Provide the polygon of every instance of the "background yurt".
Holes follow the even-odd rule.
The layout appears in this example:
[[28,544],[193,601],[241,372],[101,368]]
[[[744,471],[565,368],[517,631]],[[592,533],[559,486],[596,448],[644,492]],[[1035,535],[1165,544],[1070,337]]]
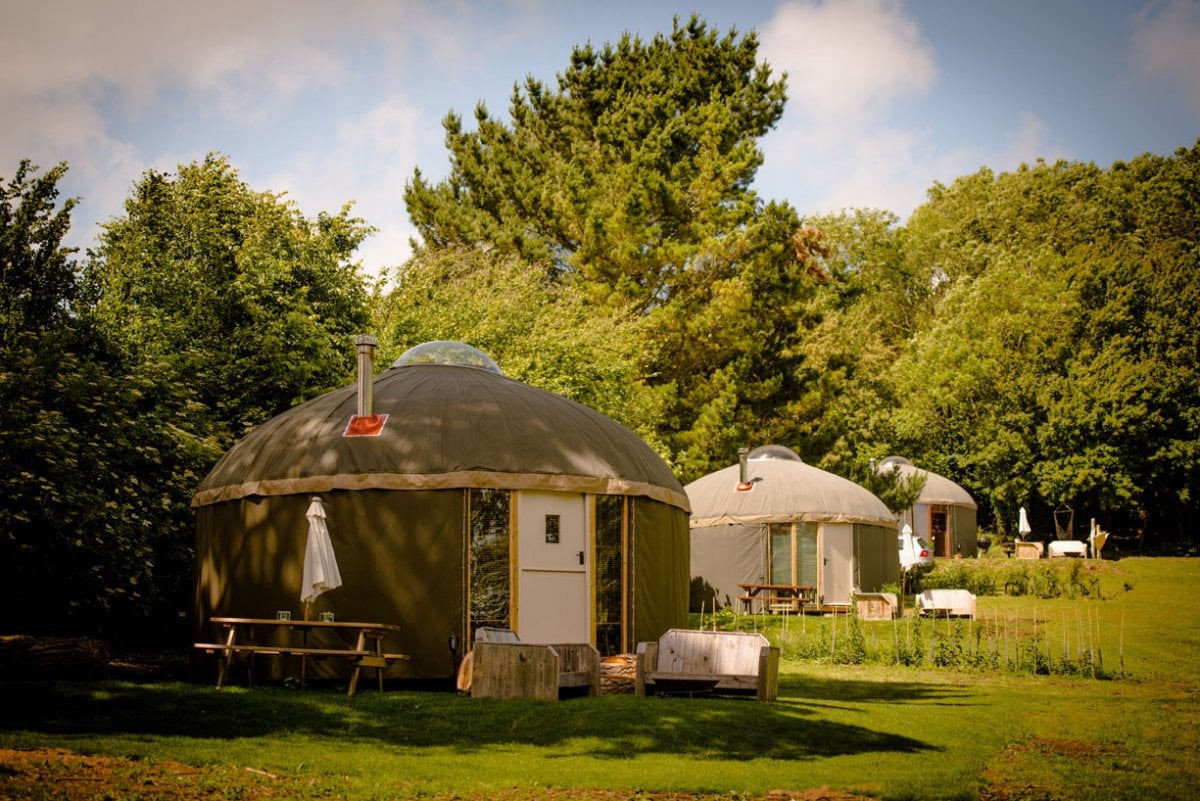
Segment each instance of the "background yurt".
[[924,476],[925,483],[920,495],[912,507],[901,512],[901,525],[907,523],[915,534],[930,543],[936,557],[976,556],[978,551],[977,538],[977,504],[965,489],[948,478],[917,467],[904,457],[890,456],[878,463],[875,469],[881,473],[894,470],[907,477]]
[[[635,434],[600,413],[568,399],[507,378],[486,355],[461,343],[429,342],[406,353],[378,377],[372,377],[373,338],[359,337],[359,383],[308,401],[268,421],[231,448],[201,484],[193,503],[198,517],[193,631],[199,643],[220,635],[212,616],[275,617],[279,609],[297,616],[332,611],[338,619],[396,624],[401,630],[384,644],[387,651],[409,654],[412,660],[389,668],[389,677],[450,678],[479,626],[511,628],[526,642],[592,642],[605,654],[624,652],[687,622],[688,559],[687,496],[664,462]],[[343,584],[302,609],[300,597],[308,524],[306,513],[314,496],[321,500]],[[316,675],[333,677],[350,672],[338,659],[315,664]],[[279,660],[260,660],[276,677]]]
[[884,584],[900,582],[896,519],[880,499],[856,483],[804,463],[796,453],[780,445],[767,445],[743,455],[740,462],[689,483],[685,488],[691,504],[691,566],[694,593],[706,598],[711,609],[714,596],[719,608],[734,603],[742,593],[739,584],[777,584],[815,587],[818,605],[835,608],[848,606],[853,592],[879,592]]

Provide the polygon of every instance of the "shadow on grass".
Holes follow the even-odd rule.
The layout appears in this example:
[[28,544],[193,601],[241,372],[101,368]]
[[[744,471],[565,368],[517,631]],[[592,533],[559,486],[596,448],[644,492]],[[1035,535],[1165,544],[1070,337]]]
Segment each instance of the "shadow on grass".
[[849,704],[881,703],[893,705],[912,704],[916,705],[959,706],[965,707],[974,705],[959,687],[901,682],[896,682],[831,679],[792,675],[780,678],[780,695],[809,706],[846,708]]
[[627,759],[654,753],[733,760],[758,759],[801,760],[876,752],[915,753],[937,749],[918,739],[826,718],[822,704],[899,703],[949,699],[954,689],[921,685],[786,679],[778,703],[759,703],[750,699],[610,696],[567,700],[557,703],[473,699],[448,692],[364,691],[349,699],[337,688],[296,690],[277,686],[215,690],[210,686],[178,683],[74,682],[25,683],[0,681],[0,696],[6,699],[0,731],[25,731],[100,741],[106,736],[220,739],[304,736],[350,744],[369,744],[393,749],[446,748],[462,752],[529,745],[547,749],[550,755]]

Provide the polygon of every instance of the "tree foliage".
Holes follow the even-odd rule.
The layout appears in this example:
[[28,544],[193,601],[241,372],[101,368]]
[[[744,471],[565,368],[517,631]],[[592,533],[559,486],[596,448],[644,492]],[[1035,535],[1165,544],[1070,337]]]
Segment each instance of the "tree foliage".
[[379,361],[386,365],[410,347],[432,340],[459,340],[480,349],[495,360],[507,376],[572,399],[604,413],[655,443],[656,429],[646,423],[660,417],[659,400],[643,380],[640,348],[646,319],[622,309],[596,309],[575,285],[554,282],[515,256],[475,249],[448,248],[422,252],[404,267],[393,290],[376,292],[372,317],[379,336]]
[[756,36],[720,35],[694,16],[685,26],[677,20],[670,35],[656,35],[649,43],[625,34],[616,45],[576,47],[555,91],[531,77],[514,90],[510,107],[511,127],[493,118],[482,104],[475,109],[476,131],[466,131],[459,116],[451,112],[444,121],[452,176],[438,185],[428,184],[418,170],[406,190],[405,201],[427,247],[484,243],[518,253],[528,261],[580,279],[596,299],[651,308],[687,290],[690,284],[729,267],[713,244],[734,234],[757,215],[757,201],[749,186],[762,157],[756,141],[781,117],[785,90],[756,59]]
[[720,35],[695,18],[647,41],[627,35],[614,45],[577,47],[554,89],[530,78],[514,90],[508,124],[477,108],[473,132],[452,112],[445,121],[451,176],[433,185],[417,171],[404,193],[423,242],[394,285],[371,294],[351,257],[371,229],[346,209],[308,219],[281,196],[249,188],[222,156],[142,176],[82,268],[62,244],[75,200],[58,201],[65,164],[43,173],[25,161],[0,189],[0,504],[0,606],[19,609],[33,630],[113,631],[114,622],[181,621],[192,571],[190,497],[220,452],[245,430],[298,402],[348,380],[354,368],[353,334],[373,329],[381,337],[381,362],[431,338],[465,340],[493,356],[508,375],[597,408],[644,436],[685,482],[733,461],[738,448],[777,442],[870,488],[895,510],[908,507],[919,486],[869,469],[870,459],[896,453],[964,485],[978,499],[984,526],[1011,530],[1022,504],[1043,532],[1061,503],[1113,530],[1195,542],[1200,470],[1200,143],[1167,157],[1147,155],[1110,166],[1038,162],[1001,175],[986,169],[930,189],[928,201],[904,224],[887,212],[861,210],[801,219],[788,205],[761,201],[749,187],[762,160],[757,141],[783,113],[784,82],[758,61],[756,36]]
[[315,220],[304,217],[295,205],[274,194],[250,189],[224,157],[210,155],[203,162],[180,166],[176,176],[149,170],[134,187],[121,218],[108,222],[87,269],[97,304],[97,317],[106,335],[134,361],[162,361],[234,436],[305,399],[334,386],[352,374],[355,353],[347,345],[367,324],[367,288],[350,256],[371,230],[344,207],[338,215],[319,214]]
[[1173,538],[1185,536],[1184,522],[1197,512],[1197,359],[1200,341],[1192,321],[1200,309],[1197,232],[1200,228],[1200,144],[1168,158],[1146,155],[1103,171],[1086,164],[1040,164],[996,177],[986,170],[935,190],[909,223],[910,256],[927,265],[939,295],[933,320],[918,333],[895,367],[897,437],[936,468],[958,476],[988,499],[1001,528],[1012,526],[1018,505],[1031,504],[1045,510],[1064,504],[1119,529],[1137,528]]
[[892,438],[889,413],[897,401],[889,377],[894,362],[917,329],[927,321],[932,300],[928,273],[906,257],[907,234],[892,213],[862,209],[806,219],[796,238],[809,274],[816,277],[818,285],[798,314],[796,391],[789,399],[787,411],[795,422],[793,437],[810,460],[843,475],[873,476],[862,466],[867,458],[884,456]]
[[452,175],[434,186],[417,171],[404,196],[428,250],[478,246],[514,254],[558,283],[573,286],[598,307],[644,315],[636,364],[659,401],[643,408],[662,411],[656,419],[645,417],[634,428],[654,431],[684,478],[695,477],[734,455],[738,446],[778,431],[777,412],[793,383],[787,354],[796,335],[793,308],[803,295],[803,275],[790,242],[799,222],[790,207],[760,202],[750,186],[763,157],[756,141],[779,120],[785,98],[783,81],[757,60],[757,37],[717,33],[695,18],[647,41],[627,35],[614,45],[577,47],[555,90],[531,78],[513,92],[508,126],[478,106],[475,131],[467,131],[455,113],[444,120]]
[[0,563],[5,564],[6,578],[0,586],[0,607],[22,610],[21,622],[29,631],[131,629],[151,618],[171,617],[186,596],[191,559],[179,535],[190,519],[186,504],[205,467],[218,455],[212,443],[190,430],[188,392],[163,373],[126,363],[108,344],[92,322],[72,253],[61,245],[74,201],[57,206],[57,186],[67,167],[60,165],[40,176],[24,161],[11,182],[0,186],[0,287],[4,300],[0,354],[0,462]]

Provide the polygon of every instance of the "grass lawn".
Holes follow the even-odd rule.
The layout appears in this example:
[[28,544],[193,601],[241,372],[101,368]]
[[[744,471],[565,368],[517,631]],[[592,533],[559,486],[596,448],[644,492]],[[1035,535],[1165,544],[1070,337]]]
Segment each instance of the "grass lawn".
[[[474,700],[451,693],[365,690],[349,699],[338,688],[228,687],[175,683],[0,681],[0,798],[548,798],[583,799],[710,797],[945,799],[1192,799],[1200,795],[1200,609],[1188,592],[1200,584],[1200,559],[1128,558],[1104,564],[1100,599],[979,598],[979,618],[1040,621],[1047,642],[1083,639],[1073,623],[1091,615],[1089,631],[1103,648],[1106,672],[1124,677],[1108,679],[882,666],[844,666],[789,660],[781,666],[780,701],[766,705],[743,699],[606,696],[551,703]],[[890,636],[891,623],[872,623],[877,637]],[[774,619],[768,634],[782,636]]]

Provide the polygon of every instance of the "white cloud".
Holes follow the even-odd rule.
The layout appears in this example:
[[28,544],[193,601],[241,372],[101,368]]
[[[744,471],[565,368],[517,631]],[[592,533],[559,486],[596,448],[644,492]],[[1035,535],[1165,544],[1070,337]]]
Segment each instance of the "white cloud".
[[250,3],[222,0],[199,3],[167,3],[120,0],[98,4],[45,0],[39,3],[17,3],[6,14],[6,24],[0,40],[8,62],[21,68],[11,70],[0,91],[36,96],[75,94],[97,101],[119,103],[125,113],[146,113],[166,87],[195,95],[196,110],[242,120],[246,115],[258,116],[285,103],[309,85],[329,85],[343,74],[336,48],[348,26],[336,4],[284,2],[272,0]]
[[917,25],[894,0],[810,1],[784,3],[762,28],[760,54],[776,72],[788,72],[788,104],[781,126],[762,141],[767,160],[757,182],[766,197],[789,197],[801,213],[833,212],[852,207],[886,208],[904,217],[921,202],[931,179],[926,168],[931,157],[924,151],[927,131],[901,129],[889,123],[889,112],[902,98],[927,93],[938,77],[934,56]]
[[1150,2],[1133,17],[1133,59],[1140,73],[1148,77],[1164,77],[1176,83],[1193,113],[1200,114],[1200,4],[1192,0],[1166,0],[1166,2]]
[[1036,114],[1024,111],[1020,116],[1015,129],[1005,143],[1003,151],[987,162],[997,169],[1008,171],[1016,168],[1021,164],[1032,164],[1040,158],[1049,163],[1068,158],[1069,154],[1065,148],[1049,140],[1049,130],[1044,121]]
[[[346,200],[356,199],[355,212],[381,230],[359,251],[368,266],[400,263],[407,255],[412,231],[403,202],[403,185],[419,160],[432,158],[417,145],[437,146],[441,139],[438,120],[421,120],[401,97],[451,75],[472,87],[490,65],[496,49],[529,39],[529,25],[538,26],[543,0],[514,0],[485,7],[465,0],[330,3],[323,0],[208,0],[202,4],[111,0],[101,3],[67,0],[5,1],[0,47],[8,67],[0,73],[0,107],[6,110],[6,124],[0,127],[0,176],[9,174],[22,157],[47,167],[64,160],[71,164],[62,194],[82,196],[69,244],[90,245],[97,222],[118,214],[132,184],[150,167],[170,171],[211,151],[225,152],[246,181],[256,188],[287,191],[306,214],[338,210]],[[338,111],[313,108],[332,90],[337,93]],[[181,142],[180,130],[199,133]],[[355,108],[369,109],[346,121]],[[299,128],[288,126],[307,113]],[[446,158],[439,149],[431,160]]]
[[775,71],[782,67],[789,71],[789,101],[783,122],[761,142],[767,157],[756,184],[766,198],[788,197],[801,214],[835,213],[849,208],[884,208],[904,219],[924,201],[933,182],[948,183],[985,165],[1002,172],[1043,157],[1051,160],[1068,154],[1050,141],[1046,124],[1036,115],[1026,112],[1013,116],[1008,135],[992,150],[973,144],[936,144],[947,141],[946,132],[935,129],[954,117],[927,118],[917,123],[896,124],[899,102],[930,93],[938,76],[935,56],[919,28],[898,3],[888,0],[812,1],[785,3],[763,29],[763,55]]
[[344,202],[354,201],[352,213],[379,229],[357,252],[368,275],[378,275],[383,268],[400,265],[412,253],[408,239],[417,233],[408,218],[403,198],[404,185],[417,163],[419,135],[423,122],[421,112],[407,103],[403,97],[393,96],[361,115],[337,124],[335,144],[322,153],[308,153],[297,156],[288,167],[267,179],[269,185],[288,194],[308,216],[321,211],[336,213]]
[[906,94],[927,92],[934,84],[937,72],[932,53],[922,39],[920,29],[895,0],[823,0],[784,3],[762,29],[760,54],[776,72],[788,72],[789,107],[819,124],[862,124]]

